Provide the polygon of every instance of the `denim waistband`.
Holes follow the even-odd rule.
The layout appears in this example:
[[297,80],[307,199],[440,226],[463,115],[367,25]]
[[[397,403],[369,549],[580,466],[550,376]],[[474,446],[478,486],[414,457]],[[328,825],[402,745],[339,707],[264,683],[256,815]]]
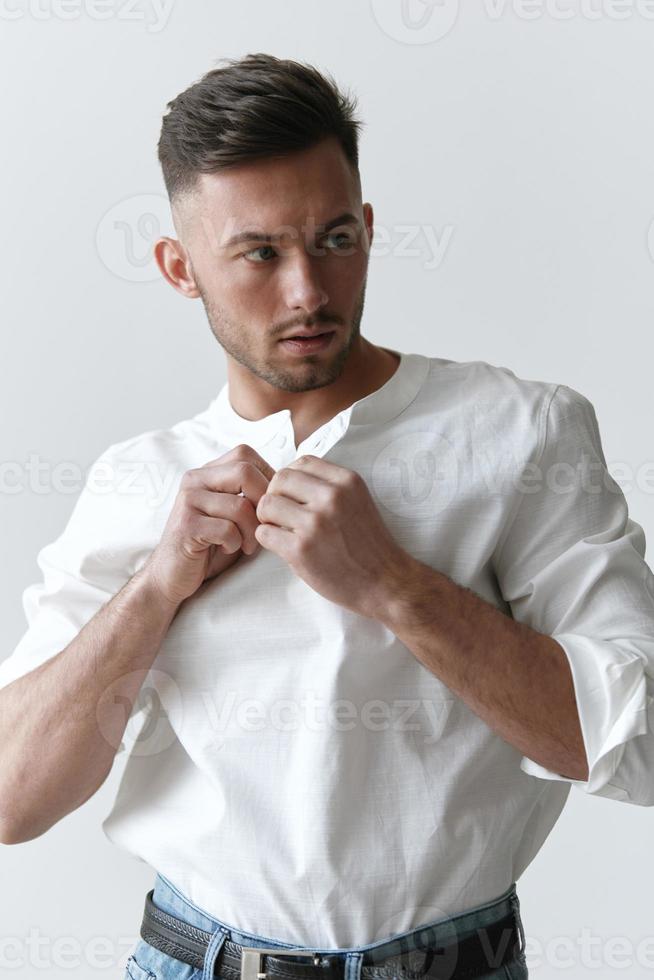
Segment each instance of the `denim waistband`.
[[[464,939],[478,930],[502,919],[510,913],[514,913],[520,934],[522,948],[524,948],[524,936],[515,881],[505,892],[491,901],[452,916],[421,924],[414,929],[393,935],[363,946],[336,948],[315,947],[315,952],[327,955],[342,954],[346,960],[345,980],[358,980],[364,953],[368,961],[376,962],[412,950],[434,945],[444,946]],[[204,962],[203,980],[212,979],[216,957],[226,939],[244,946],[264,946],[282,949],[307,948],[305,943],[282,942],[272,937],[241,931],[209,914],[194,904],[163,874],[157,873],[154,884],[153,897],[154,904],[170,914],[213,935]]]

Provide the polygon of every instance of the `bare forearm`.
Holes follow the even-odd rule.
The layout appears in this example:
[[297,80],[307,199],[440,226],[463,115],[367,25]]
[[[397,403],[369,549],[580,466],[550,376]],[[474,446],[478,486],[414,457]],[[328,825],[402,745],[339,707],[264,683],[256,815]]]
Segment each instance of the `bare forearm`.
[[92,796],[108,775],[138,692],[177,610],[151,587],[145,570],[141,569],[85,626],[67,647],[38,667],[0,690],[0,822],[3,843],[14,843],[35,838]]
[[441,573],[417,561],[412,561],[399,582],[389,588],[388,601],[379,605],[383,612],[380,618],[415,656],[495,731],[529,758],[551,771],[579,780],[587,780],[587,763],[569,664],[564,650],[554,639],[510,618],[472,591],[459,585]]

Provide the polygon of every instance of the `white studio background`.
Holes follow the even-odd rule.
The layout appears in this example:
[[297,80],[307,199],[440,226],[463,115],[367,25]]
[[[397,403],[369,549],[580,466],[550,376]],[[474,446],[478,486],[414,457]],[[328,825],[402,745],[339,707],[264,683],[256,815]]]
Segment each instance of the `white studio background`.
[[[2,258],[1,461],[12,477],[0,495],[3,562],[0,659],[10,654],[25,629],[21,593],[37,577],[36,552],[62,531],[80,488],[42,487],[32,477],[36,463],[88,466],[110,443],[187,418],[207,406],[225,380],[224,357],[208,328],[201,302],[187,302],[162,280],[148,254],[155,238],[173,231],[155,150],[165,103],[223,59],[261,51],[312,63],[358,95],[363,130],[360,159],[365,199],[374,205],[378,240],[371,256],[363,334],[377,344],[460,360],[483,360],[512,369],[519,376],[569,384],[594,403],[609,466],[627,494],[631,516],[645,528],[650,566],[654,555],[652,388],[654,292],[654,3],[647,0],[486,0],[459,10],[455,0],[294,0],[224,4],[157,0],[0,0]],[[654,971],[652,810],[583,795],[574,788],[556,828],[519,884],[532,978],[646,978]],[[110,845],[99,830],[121,776],[118,764],[93,799],[35,841],[0,849],[0,929],[3,975],[21,980],[118,980],[138,933],[145,893],[152,885],[154,870]]]

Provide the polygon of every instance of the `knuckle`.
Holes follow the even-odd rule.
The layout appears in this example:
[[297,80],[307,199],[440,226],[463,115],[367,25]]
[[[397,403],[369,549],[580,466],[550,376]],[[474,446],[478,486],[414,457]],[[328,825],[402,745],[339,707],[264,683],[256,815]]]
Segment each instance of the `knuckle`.
[[179,525],[179,532],[180,536],[184,541],[197,535],[200,525],[199,515],[190,512],[184,516]]
[[283,485],[285,481],[287,481],[290,472],[288,467],[284,467],[276,471],[269,484],[269,487],[274,484],[275,486],[279,485]]
[[250,459],[239,459],[236,464],[236,468],[241,477],[242,478],[247,475],[253,472],[254,469],[256,468],[253,463]]
[[194,484],[189,480],[188,481],[182,480],[179,490],[179,497],[187,498],[194,492],[195,488]]
[[195,479],[198,472],[198,468],[192,468],[186,471],[185,471],[182,477],[181,484],[187,485]]
[[252,503],[244,496],[234,495],[232,506],[237,516],[246,517],[252,512]]
[[238,460],[249,460],[252,454],[252,450],[250,446],[244,443],[238,443],[231,451],[233,456]]
[[[324,529],[326,522],[324,514],[320,512],[312,512],[307,516],[306,527],[309,536],[314,535]],[[299,538],[305,546],[309,544],[309,539],[302,536]]]
[[308,557],[311,548],[310,539],[302,535],[297,535],[292,545],[294,553],[301,561]]
[[220,537],[224,543],[238,545],[240,542],[241,538],[234,524],[230,522],[225,522],[220,527]]
[[339,503],[333,494],[329,494],[326,498],[321,509],[322,520],[331,522],[338,516],[339,510]]
[[183,511],[188,511],[193,508],[194,488],[190,485],[181,488],[178,494],[179,502]]

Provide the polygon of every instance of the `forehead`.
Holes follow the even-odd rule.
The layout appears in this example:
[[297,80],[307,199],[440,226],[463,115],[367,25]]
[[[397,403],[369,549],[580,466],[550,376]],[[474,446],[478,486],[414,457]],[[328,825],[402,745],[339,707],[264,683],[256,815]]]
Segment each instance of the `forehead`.
[[200,174],[192,208],[195,233],[200,232],[205,238],[210,230],[214,242],[220,243],[243,229],[254,227],[270,232],[286,225],[300,227],[312,222],[319,224],[345,211],[356,211],[361,202],[358,180],[337,140],[330,138],[307,149],[284,156],[262,158],[213,174]]

